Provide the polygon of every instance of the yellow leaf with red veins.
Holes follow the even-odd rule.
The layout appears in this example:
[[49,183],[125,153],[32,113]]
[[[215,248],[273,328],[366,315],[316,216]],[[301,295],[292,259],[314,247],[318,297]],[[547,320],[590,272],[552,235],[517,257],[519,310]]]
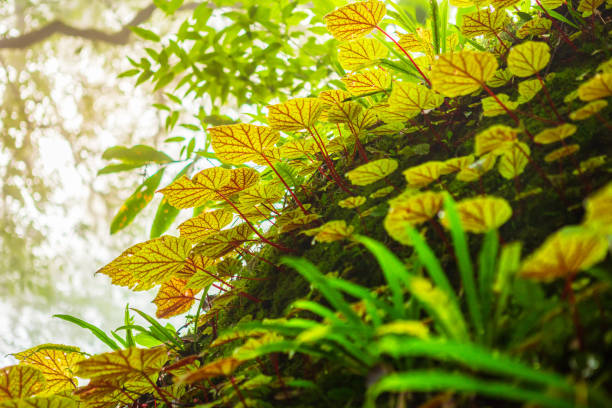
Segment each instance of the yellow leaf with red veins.
[[187,280],[191,278],[195,274],[202,269],[206,269],[216,264],[217,260],[213,259],[200,255],[193,255],[186,259],[184,268],[180,272],[175,275],[175,277],[180,279]]
[[269,152],[279,140],[280,136],[279,132],[268,127],[248,124],[234,124],[214,127],[207,129],[211,137],[211,143],[217,158],[224,162],[232,164],[242,164],[251,161],[257,161],[269,156],[274,157],[274,155]]
[[43,344],[13,355],[22,364],[36,367],[42,372],[46,382],[44,395],[56,394],[62,391],[74,389],[77,387],[78,381],[74,375],[76,368],[76,363],[84,359],[83,355],[78,348],[55,344]]
[[148,242],[131,255],[123,258],[120,264],[122,268],[131,272],[136,279],[144,284],[155,284],[162,283],[168,280],[183,269],[188,255],[192,245],[188,240],[167,235]]
[[279,228],[279,233],[284,233],[292,231],[303,227],[319,219],[321,217],[317,214],[309,214],[305,215],[300,211],[295,211],[286,216],[284,214],[279,217],[276,222],[276,226]]
[[285,192],[278,184],[267,183],[265,184],[257,184],[241,192],[239,198],[240,204],[245,206],[250,205],[254,205],[263,203],[269,206],[279,201],[284,196]]
[[196,370],[192,371],[177,379],[177,383],[184,384],[190,384],[204,380],[222,376],[229,377],[241,365],[243,361],[232,357],[224,358],[214,361],[203,366]]
[[205,237],[219,231],[233,220],[233,215],[231,212],[222,210],[215,210],[217,211],[204,212],[180,224],[178,228],[180,232],[181,237],[185,238],[195,243],[199,242]]
[[530,80],[526,80],[519,83],[518,86],[519,97],[517,101],[520,105],[521,104],[528,102],[543,88],[541,83],[539,79],[534,79]]
[[360,113],[354,120],[347,124],[352,133],[359,134],[361,131],[370,129],[373,126],[378,122],[378,118],[375,111],[371,108],[368,108]]
[[39,397],[39,396],[22,399],[13,399],[0,402],[0,408],[78,408],[79,402],[76,398],[66,397],[58,395],[52,395],[48,397]]
[[604,260],[607,254],[608,246],[608,241],[605,236],[593,230],[581,227],[566,227],[549,236],[541,246],[523,262],[519,273],[522,277],[539,280],[548,281],[573,275],[579,271],[588,269],[599,262]]
[[392,173],[397,169],[398,165],[397,161],[393,159],[378,159],[380,160],[371,161],[352,170],[346,173],[346,177],[350,180],[352,184],[362,186],[371,184],[382,179]]
[[470,94],[480,89],[488,80],[492,78],[499,65],[494,55],[486,52],[468,51],[461,51],[439,55],[439,56],[432,69],[431,80],[433,89],[438,92],[446,96],[452,97]]
[[343,90],[326,90],[328,91],[323,91],[318,95],[318,99],[320,99],[324,106],[326,108],[343,103],[348,99],[353,96],[348,92]]
[[475,154],[479,156],[489,152],[493,152],[493,154],[500,154],[518,140],[519,130],[503,125],[494,125],[476,135],[475,140]]
[[229,197],[234,194],[241,192],[257,184],[260,179],[260,175],[255,169],[248,167],[240,167],[242,168],[232,169],[229,182],[218,189],[217,192],[220,197]]
[[231,176],[231,171],[227,169],[219,167],[214,167],[205,169],[196,174],[191,180],[185,175],[163,189],[159,190],[167,199],[171,206],[182,209],[201,206],[211,200],[218,200],[220,199],[215,192],[230,182]]
[[134,254],[138,250],[150,242],[160,239],[156,239],[137,244],[127,249],[119,256],[102,268],[98,270],[95,274],[101,273],[110,277],[111,279],[111,283],[115,285],[127,287],[135,291],[147,290],[153,287],[155,285],[148,283],[149,284],[144,284],[138,281],[134,276],[131,271],[124,267],[123,264],[124,259]]
[[85,360],[78,362],[76,376],[84,378],[89,378],[95,381],[121,381],[140,380],[159,372],[168,359],[168,352],[166,348],[161,346],[156,348],[144,349],[133,347],[112,352],[95,355]]
[[482,7],[487,5],[490,4],[490,0],[450,0],[450,4],[459,8],[464,8],[476,6],[477,7]]
[[580,0],[580,2],[578,6],[577,11],[582,12],[584,17],[592,15],[596,9],[604,3],[604,0]]
[[384,44],[377,40],[372,38],[363,38],[343,43],[338,46],[338,61],[345,70],[354,71],[376,63],[380,59],[385,58],[388,54],[388,50]]
[[227,230],[223,230],[217,233],[210,235],[192,249],[194,253],[215,259],[223,256],[241,246],[248,239],[252,232],[251,228],[246,224],[242,224]]
[[214,273],[216,268],[212,266],[212,268],[199,269],[194,275],[190,277],[186,284],[184,288],[187,289],[200,290],[206,287],[219,280]]
[[497,157],[494,153],[490,153],[483,156],[477,161],[464,168],[457,174],[456,179],[460,181],[467,182],[478,180],[483,175],[487,172],[492,169],[495,164]]
[[513,76],[508,69],[498,69],[489,80],[486,81],[486,85],[493,88],[504,86]]
[[312,141],[307,140],[303,139],[299,139],[289,142],[285,143],[280,149],[280,156],[286,159],[293,159],[300,158],[305,156],[310,158],[315,156],[318,151],[316,144]]
[[549,144],[557,142],[563,140],[568,137],[572,135],[576,132],[577,128],[575,125],[566,123],[552,128],[545,129],[537,134],[534,138],[534,143],[545,144]]
[[431,161],[426,163],[406,169],[403,173],[409,186],[417,188],[426,186],[435,181],[440,177],[445,166],[443,162],[435,161]]
[[23,399],[39,393],[44,390],[45,384],[45,379],[43,373],[37,367],[22,365],[14,365],[0,368],[0,402],[12,399]]
[[157,318],[167,318],[187,312],[191,307],[195,301],[195,293],[193,290],[185,288],[187,281],[177,278],[173,278],[162,284],[153,302],[157,306],[156,315]]
[[588,81],[579,86],[578,91],[578,95],[581,100],[587,102],[612,96],[612,73],[601,73],[596,75]]
[[384,187],[377,190],[369,195],[369,197],[374,199],[384,197],[391,193],[394,189],[393,186],[387,186],[389,187]]
[[587,226],[595,228],[609,234],[612,230],[612,183],[608,183],[607,185],[586,199],[585,204],[585,208],[586,212],[584,222]]
[[460,29],[463,35],[469,38],[483,35],[486,36],[492,36],[501,31],[508,18],[505,10],[496,9],[495,11],[491,11],[488,9],[481,9],[473,13],[467,14],[463,16],[463,20]]
[[518,107],[519,103],[517,102],[511,101],[509,96],[502,93],[496,95],[497,99],[490,97],[486,97],[481,99],[483,110],[483,115],[486,117],[492,117],[500,115],[507,114],[506,109],[497,101],[499,100],[508,110],[513,111]]
[[604,100],[596,100],[591,102],[584,106],[574,111],[569,114],[569,118],[574,121],[586,119],[594,115],[604,108],[608,106],[608,102]]
[[475,159],[474,155],[465,156],[449,159],[443,162],[443,167],[440,171],[441,175],[446,175],[454,172],[458,172],[469,166],[473,163]]
[[519,0],[492,0],[490,4],[494,7],[495,10],[500,10],[506,8],[511,7],[519,3],[521,1]]
[[498,165],[498,171],[505,179],[513,179],[522,174],[529,161],[528,157],[530,153],[530,149],[528,145],[522,142],[514,143],[511,148],[505,151],[502,155]]
[[387,71],[384,71],[378,68],[371,69],[367,69],[341,78],[342,82],[346,85],[348,91],[352,94],[356,96],[362,95],[374,92],[384,91],[391,86],[391,77]]
[[431,30],[422,27],[418,27],[415,33],[401,34],[398,42],[401,47],[408,51],[417,52],[421,52],[429,55],[433,54],[433,46],[432,48],[433,40]]
[[355,40],[365,36],[375,29],[386,13],[386,7],[382,1],[372,0],[367,1],[352,3],[339,8],[323,17],[328,30],[336,39],[342,41]]
[[332,123],[342,123],[351,122],[355,120],[363,110],[363,106],[358,103],[354,102],[344,102],[331,106],[325,113],[325,121]]
[[550,60],[550,49],[548,45],[543,42],[526,41],[511,48],[507,58],[507,63],[509,71],[513,74],[520,77],[527,77],[535,74],[545,67]]
[[[457,209],[462,227],[466,231],[476,233],[485,233],[490,230],[498,228],[508,221],[512,214],[512,209],[506,200],[502,198],[490,196],[480,196],[473,198],[467,199],[460,201],[457,205]],[[449,225],[448,217],[442,216],[441,223],[448,229]]]
[[312,128],[317,121],[324,108],[323,102],[317,98],[296,98],[280,104],[272,105],[268,105],[268,122],[273,129],[284,131],[295,131]]
[[386,222],[392,224],[401,222],[404,226],[409,225],[413,226],[421,224],[428,221],[436,216],[441,209],[443,204],[443,194],[436,192],[426,191],[428,192],[419,193],[398,199],[392,201],[387,217]]
[[402,111],[415,111],[420,112],[424,110],[434,109],[440,106],[444,101],[444,97],[441,95],[436,93],[424,86],[413,83],[405,82],[396,82],[393,87],[391,94],[388,100],[390,107],[395,110]]
[[320,227],[304,231],[303,233],[309,236],[314,236],[314,239],[319,242],[332,242],[349,238],[352,234],[354,230],[353,226],[348,226],[344,220],[335,220],[326,223]]
[[567,145],[557,149],[546,155],[544,158],[545,161],[550,163],[559,160],[576,153],[581,147],[577,144],[570,144],[572,145]]
[[356,208],[362,205],[366,202],[366,198],[362,196],[354,196],[338,201],[338,205],[343,208],[351,209]]
[[534,17],[533,19],[528,21],[520,27],[516,34],[519,39],[522,39],[530,35],[537,36],[549,33],[551,28],[552,23],[549,19],[541,17]]
[[390,123],[405,122],[411,119],[420,114],[420,111],[409,111],[403,112],[397,111],[391,108],[387,102],[383,104],[379,104],[373,107],[372,108],[375,113],[381,121],[390,124]]
[[[154,392],[154,388],[145,378],[138,380],[125,382],[109,379],[92,381],[87,385],[78,389],[74,393],[84,404],[86,408],[115,408],[119,405],[124,406],[132,405],[136,401],[143,395]],[[156,380],[152,379],[153,383]]]

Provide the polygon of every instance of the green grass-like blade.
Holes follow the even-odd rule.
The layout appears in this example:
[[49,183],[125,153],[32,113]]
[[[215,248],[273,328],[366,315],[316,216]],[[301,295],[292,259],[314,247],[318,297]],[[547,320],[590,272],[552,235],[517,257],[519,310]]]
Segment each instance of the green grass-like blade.
[[478,287],[481,301],[482,313],[485,321],[490,318],[492,303],[493,285],[495,277],[495,272],[496,262],[499,246],[499,240],[496,230],[491,230],[485,236],[478,259],[479,268],[478,281]]
[[177,347],[182,348],[183,346],[181,342],[179,342],[175,336],[175,333],[170,331],[164,327],[152,317],[145,313],[135,308],[131,308],[131,310],[135,311],[152,325],[151,330],[151,334],[155,334],[154,337],[158,338],[159,337],[163,338],[171,343]]
[[53,316],[67,321],[89,330],[93,334],[104,343],[110,347],[114,351],[120,350],[121,348],[117,343],[106,334],[99,328],[91,324],[80,319],[70,315],[60,314],[53,315]]
[[482,315],[480,307],[480,303],[476,289],[473,267],[469,252],[466,235],[461,225],[455,202],[447,193],[444,198],[444,205],[445,213],[449,220],[450,226],[450,231],[457,260],[459,270],[467,302],[470,315],[478,337],[481,338],[484,333],[484,327]]

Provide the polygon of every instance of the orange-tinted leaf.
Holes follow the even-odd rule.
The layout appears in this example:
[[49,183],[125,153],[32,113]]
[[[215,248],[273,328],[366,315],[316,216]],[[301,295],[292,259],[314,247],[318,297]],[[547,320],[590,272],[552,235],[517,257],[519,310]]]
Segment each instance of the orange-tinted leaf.
[[193,290],[185,288],[187,281],[177,278],[173,278],[162,284],[153,302],[157,306],[156,315],[157,318],[167,318],[187,312],[195,301],[195,293]]
[[475,154],[479,156],[489,152],[493,152],[493,154],[501,154],[506,149],[510,147],[513,143],[517,141],[517,137],[520,131],[504,125],[494,125],[476,135],[475,140]]
[[43,391],[45,384],[45,379],[43,373],[37,368],[33,366],[19,365],[5,367],[0,369],[0,402],[12,399],[21,399],[29,397]]
[[288,131],[293,131],[307,129],[313,127],[322,111],[324,106],[321,100],[317,98],[296,98],[281,104],[273,105],[268,106],[268,121],[271,127],[277,130]]
[[220,359],[205,365],[200,368],[185,375],[177,379],[177,382],[183,384],[191,384],[195,382],[220,376],[229,376],[241,365],[243,361],[232,357]]
[[143,284],[138,281],[129,270],[123,266],[123,260],[132,255],[150,241],[146,241],[135,245],[129,248],[116,258],[113,261],[97,271],[96,274],[101,273],[111,277],[111,283],[115,285],[128,287],[136,291],[141,290],[148,290],[155,285],[149,284]]
[[604,108],[608,106],[608,102],[605,100],[595,100],[580,108],[574,111],[569,114],[569,118],[574,121],[586,119],[594,115]]
[[392,92],[388,100],[390,107],[395,110],[402,111],[415,111],[419,112],[423,110],[435,109],[442,104],[444,100],[443,96],[432,91],[428,88],[424,86],[407,82],[398,82],[394,84]]
[[534,17],[533,19],[528,21],[520,27],[516,34],[519,39],[522,39],[529,35],[536,36],[542,35],[547,33],[550,31],[552,23],[549,19],[541,17]]
[[158,373],[168,359],[168,354],[165,347],[158,347],[147,349],[142,349],[134,347],[107,353],[99,354],[77,363],[77,370],[76,375],[83,378],[90,378],[96,381],[127,381],[141,379],[150,375]]
[[386,13],[386,8],[383,2],[375,0],[367,0],[369,1],[358,2],[346,5],[328,14],[324,18],[328,31],[337,39],[341,41],[354,40],[365,36],[375,29]]
[[433,89],[442,94],[451,97],[470,94],[480,89],[485,82],[492,78],[498,66],[497,61],[493,54],[484,52],[468,51],[462,51],[440,55],[432,69],[431,78]]
[[441,176],[442,171],[445,167],[443,162],[435,161],[431,161],[420,165],[412,167],[404,171],[403,174],[409,186],[417,188],[426,186],[435,181]]
[[345,174],[352,184],[363,186],[370,184],[382,179],[396,170],[398,166],[397,161],[392,159],[381,159],[379,160],[371,161],[354,169]]
[[599,234],[594,230],[578,227],[566,227],[549,236],[543,244],[525,260],[520,270],[521,277],[547,281],[568,276],[589,268],[604,259],[607,253],[608,243],[604,235]]
[[76,367],[76,363],[84,359],[83,355],[78,348],[54,344],[43,344],[16,354],[15,357],[22,364],[36,367],[42,372],[46,382],[44,393],[46,395],[54,394],[66,390],[77,388],[78,381],[74,375]]
[[166,235],[154,240],[149,241],[133,254],[122,259],[120,266],[124,269],[130,271],[136,279],[144,284],[153,284],[162,283],[168,280],[176,273],[183,269],[185,260],[191,248],[191,243],[185,239]]
[[253,232],[247,224],[241,224],[230,229],[221,231],[212,235],[207,236],[205,239],[193,248],[193,253],[200,254],[215,259],[225,255],[243,244]]
[[180,272],[175,275],[176,278],[187,280],[189,279],[199,271],[203,269],[207,269],[212,266],[216,264],[217,260],[200,255],[195,254],[188,257],[185,263],[185,266]]
[[390,87],[391,79],[389,73],[378,68],[374,68],[372,69],[367,69],[354,74],[345,76],[341,80],[346,86],[348,90],[352,94],[357,96],[369,93],[383,91]]
[[217,158],[222,161],[232,164],[242,164],[251,161],[258,161],[264,158],[274,159],[274,155],[269,152],[279,140],[280,136],[279,132],[267,127],[248,124],[234,124],[214,127],[207,129],[211,137],[211,143]]
[[185,238],[195,243],[199,242],[205,237],[219,231],[233,220],[233,215],[231,212],[222,210],[217,210],[210,212],[204,212],[197,216],[186,221],[179,225],[178,229],[180,230],[181,237]]
[[501,31],[508,17],[505,10],[497,9],[493,12],[488,9],[483,9],[475,11],[477,12],[464,15],[461,27],[461,31],[466,37],[471,38],[478,36],[485,35],[485,36],[494,35],[500,31]]
[[541,144],[549,144],[557,142],[562,140],[572,135],[576,132],[577,128],[575,125],[566,123],[555,127],[546,129],[538,133],[534,138],[534,142]]
[[544,158],[546,162],[552,162],[560,160],[577,152],[581,147],[577,144],[571,144],[557,149],[550,153],[545,156]]
[[505,179],[513,179],[523,172],[528,163],[528,158],[525,154],[530,155],[530,149],[525,143],[518,142],[513,144],[511,148],[507,150],[502,154],[498,167],[499,172]]
[[550,59],[550,49],[548,45],[543,42],[526,41],[513,47],[512,47],[508,55],[507,62],[509,71],[518,77],[527,77],[533,75],[538,72],[546,66]]
[[[498,228],[506,222],[512,216],[512,210],[507,201],[501,198],[490,196],[479,196],[479,197],[462,200],[457,205],[457,209],[462,227],[466,231],[476,233],[484,233],[490,230]],[[448,217],[444,216],[440,220],[445,227],[449,227]]]
[[596,75],[578,88],[578,95],[581,100],[587,102],[612,96],[612,73],[602,73]]
[[339,45],[338,61],[344,69],[351,71],[355,71],[375,63],[379,60],[386,57],[388,53],[386,46],[376,39],[368,38],[364,38],[347,42]]
[[345,208],[351,209],[356,208],[362,205],[366,202],[366,198],[362,196],[353,196],[345,199],[341,200],[337,203],[340,207]]
[[170,204],[177,208],[188,208],[201,206],[211,200],[218,200],[219,198],[216,191],[225,185],[230,181],[231,175],[230,170],[219,167],[205,169],[196,174],[191,180],[188,177],[184,176],[175,181],[170,185],[159,191],[164,194]]
[[330,221],[319,227],[309,230],[304,231],[303,233],[310,236],[314,236],[314,239],[319,242],[333,242],[335,241],[349,238],[352,234],[354,230],[353,226],[348,226],[344,220],[333,220],[335,221]]

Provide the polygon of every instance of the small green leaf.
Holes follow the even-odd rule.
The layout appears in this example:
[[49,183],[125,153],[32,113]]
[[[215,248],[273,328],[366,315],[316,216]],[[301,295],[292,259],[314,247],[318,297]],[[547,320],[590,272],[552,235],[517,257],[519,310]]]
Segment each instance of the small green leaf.
[[155,42],[159,42],[160,41],[160,37],[158,35],[151,31],[140,27],[132,26],[133,27],[129,27],[129,28],[133,33],[142,38],[148,40]]
[[136,145],[132,147],[114,146],[106,149],[102,156],[103,159],[110,160],[115,159],[127,164],[139,164],[141,165],[153,162],[160,164],[171,162],[173,159],[166,154],[149,146],[143,145]]

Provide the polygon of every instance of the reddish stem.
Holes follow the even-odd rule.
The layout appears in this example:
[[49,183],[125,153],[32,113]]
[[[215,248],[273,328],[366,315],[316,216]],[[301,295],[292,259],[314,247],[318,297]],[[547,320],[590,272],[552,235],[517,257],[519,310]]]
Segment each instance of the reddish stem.
[[268,164],[273,171],[284,185],[294,200],[301,209],[302,210],[304,214],[308,214],[309,212],[304,208],[302,204],[299,200],[295,195],[292,190],[283,178],[278,172],[269,160],[265,155],[261,155]]
[[239,398],[244,408],[248,408],[248,407],[243,396],[235,382],[234,377],[232,376],[228,377],[230,378],[231,383]]
[[397,41],[381,28],[378,26],[376,26],[376,30],[377,29],[387,37],[405,54],[416,69],[429,86],[431,86],[431,83],[429,79],[428,79],[409,54]]
[[555,115],[560,122],[564,122],[564,121],[561,116],[558,112],[555,105],[554,104],[546,86],[542,78],[538,72],[536,72],[536,76],[542,86],[544,92],[549,104]]
[[552,23],[554,27],[559,33],[564,41],[565,42],[573,48],[575,52],[580,52],[578,48],[576,46],[560,27],[557,24],[557,23],[556,19],[552,17],[542,5],[539,0],[536,0],[536,2],[541,9],[542,9],[544,13],[547,17]]

